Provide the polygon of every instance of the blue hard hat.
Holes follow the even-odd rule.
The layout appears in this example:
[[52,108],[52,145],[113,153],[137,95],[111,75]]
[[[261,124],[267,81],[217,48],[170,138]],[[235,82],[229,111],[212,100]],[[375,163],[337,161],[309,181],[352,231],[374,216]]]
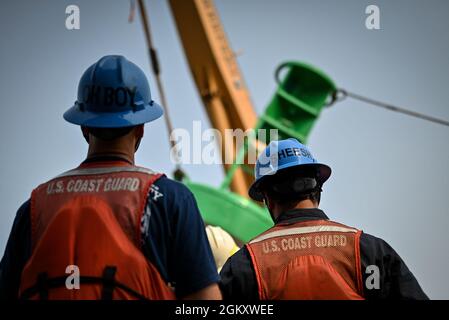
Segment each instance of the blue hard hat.
[[294,169],[298,171],[302,169],[315,169],[315,178],[320,186],[331,176],[331,168],[324,164],[318,163],[313,157],[308,148],[297,140],[292,138],[282,140],[272,141],[258,157],[255,167],[255,180],[249,190],[249,196],[256,201],[263,201],[263,194],[260,188],[262,182],[269,177],[274,175],[279,172],[283,172]]
[[133,126],[141,124],[155,120],[163,115],[163,109],[151,99],[151,95],[149,85],[146,77],[144,73],[139,67],[122,56],[116,55],[109,55],[103,57],[87,69],[82,76],[79,83],[77,100],[73,106],[63,114],[64,119],[71,123],[87,127],[114,128]]

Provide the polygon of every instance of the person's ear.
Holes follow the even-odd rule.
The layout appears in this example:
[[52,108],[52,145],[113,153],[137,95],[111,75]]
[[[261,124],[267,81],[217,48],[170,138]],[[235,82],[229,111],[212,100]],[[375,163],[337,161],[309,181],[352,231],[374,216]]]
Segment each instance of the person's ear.
[[135,129],[135,134],[136,140],[139,140],[143,138],[144,132],[144,126],[143,124],[138,126]]
[[137,151],[140,145],[141,140],[144,134],[144,126],[143,124],[138,126],[134,129],[134,132],[136,140],[135,147],[135,151]]
[[271,210],[272,208],[273,210],[272,206],[272,203],[266,193],[264,193],[263,196],[263,200],[266,207]]
[[270,215],[273,221],[276,222],[276,218],[274,214],[274,210],[273,203],[267,195],[265,192],[263,195],[263,199],[264,203],[267,208]]
[[316,201],[316,206],[318,207],[320,203],[321,199],[321,191],[319,191],[318,194]]
[[87,127],[81,126],[81,130],[84,138],[85,138],[86,142],[89,143],[89,131]]

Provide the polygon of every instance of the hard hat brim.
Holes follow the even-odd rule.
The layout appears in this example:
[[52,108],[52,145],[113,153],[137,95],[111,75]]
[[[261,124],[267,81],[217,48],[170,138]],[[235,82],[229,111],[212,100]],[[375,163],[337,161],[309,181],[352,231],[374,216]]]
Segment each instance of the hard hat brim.
[[116,128],[133,126],[138,125],[156,120],[163,115],[163,110],[161,106],[154,102],[150,104],[144,105],[142,109],[137,111],[127,110],[120,113],[97,112],[85,111],[87,110],[81,111],[78,105],[75,105],[65,112],[63,116],[65,120],[73,124],[87,127],[110,128]]
[[[301,172],[301,170],[308,168],[314,168],[317,170],[317,174],[316,179],[320,185],[327,181],[330,176],[332,171],[330,167],[324,164],[318,163],[309,163],[311,164],[306,164],[291,166],[286,166],[277,170],[276,173],[279,172],[292,171],[292,175],[295,172]],[[266,175],[259,179],[253,182],[249,189],[248,193],[251,198],[256,201],[262,202],[264,197],[262,192],[260,189],[260,184],[276,174],[272,175]]]

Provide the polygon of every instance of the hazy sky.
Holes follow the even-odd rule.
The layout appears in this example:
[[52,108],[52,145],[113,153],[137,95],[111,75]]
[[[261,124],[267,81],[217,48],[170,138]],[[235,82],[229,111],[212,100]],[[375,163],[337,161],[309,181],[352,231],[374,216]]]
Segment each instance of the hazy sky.
[[[340,87],[438,117],[449,119],[447,96],[449,80],[449,1],[416,1],[406,0],[384,1],[216,0],[216,5],[233,49],[244,52],[238,59],[257,111],[261,114],[275,91],[273,72],[278,64],[286,60],[300,60],[317,66],[327,73]],[[0,71],[1,123],[0,130],[2,165],[0,169],[0,200],[4,207],[0,219],[0,253],[4,249],[17,208],[28,198],[32,189],[40,183],[78,164],[84,159],[87,147],[78,127],[62,121],[62,113],[75,102],[78,81],[83,71],[100,57],[107,54],[123,54],[150,74],[143,33],[138,16],[133,24],[128,24],[129,0],[61,1],[10,0],[0,2]],[[353,100],[347,100],[323,112],[309,139],[309,146],[316,158],[332,167],[333,175],[324,188],[322,207],[331,218],[360,228],[367,232],[383,238],[397,250],[431,298],[449,298],[449,280],[446,276],[449,265],[449,219],[448,215],[449,201],[449,128],[375,108]],[[201,120],[204,129],[210,126],[189,71],[167,1],[153,0],[147,2],[154,39],[159,53],[164,82],[175,127],[192,130],[192,120]],[[169,149],[164,121],[161,119],[146,126],[146,136],[137,155],[137,163],[167,173],[173,170],[168,154]],[[194,181],[218,185],[223,177],[221,166],[190,165],[183,167]],[[375,31],[365,29],[365,7],[374,3],[380,7],[381,30]],[[65,7],[70,4],[78,5],[81,12],[81,29],[69,31],[65,27]],[[155,100],[159,101],[154,82],[150,80]]]

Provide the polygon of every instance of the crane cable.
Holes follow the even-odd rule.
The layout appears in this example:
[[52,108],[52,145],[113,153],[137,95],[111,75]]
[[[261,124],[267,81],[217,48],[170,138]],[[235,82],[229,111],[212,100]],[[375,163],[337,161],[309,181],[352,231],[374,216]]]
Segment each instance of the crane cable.
[[[149,52],[149,56],[153,74],[155,78],[161,102],[165,112],[165,116],[164,117],[168,133],[169,142],[171,146],[175,161],[175,167],[174,176],[176,180],[181,180],[185,177],[185,173],[182,171],[177,147],[174,140],[171,139],[171,134],[173,131],[173,127],[169,112],[168,104],[166,98],[165,93],[160,74],[161,72],[160,66],[156,50],[153,44],[150,29],[150,25],[146,10],[145,5],[143,0],[138,0],[139,11],[142,22],[146,40]],[[131,1],[130,13],[127,21],[132,22],[134,18],[135,1]]]
[[357,94],[348,91],[340,88],[335,91],[332,95],[331,100],[326,106],[331,106],[338,102],[342,101],[348,97],[364,102],[368,104],[386,109],[391,111],[396,112],[417,118],[439,124],[446,126],[449,126],[449,121],[438,118],[406,109],[376,100]]

